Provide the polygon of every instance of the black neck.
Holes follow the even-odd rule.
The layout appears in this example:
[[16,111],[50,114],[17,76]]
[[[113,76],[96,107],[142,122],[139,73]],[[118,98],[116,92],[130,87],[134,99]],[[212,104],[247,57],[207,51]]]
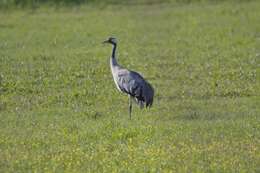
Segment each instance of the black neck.
[[115,58],[116,49],[117,45],[115,44],[113,44],[112,57],[113,58]]

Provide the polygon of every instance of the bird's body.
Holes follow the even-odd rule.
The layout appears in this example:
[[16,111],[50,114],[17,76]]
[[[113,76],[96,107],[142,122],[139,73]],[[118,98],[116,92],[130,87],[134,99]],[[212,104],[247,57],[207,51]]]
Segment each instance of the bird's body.
[[110,38],[104,42],[108,43],[112,43],[113,47],[112,55],[110,59],[110,66],[114,81],[118,90],[121,92],[128,94],[129,98],[129,111],[130,117],[131,119],[132,103],[132,99],[134,99],[141,108],[143,108],[145,104],[146,107],[151,107],[153,103],[154,90],[150,84],[138,73],[127,69],[120,66],[117,61],[116,58],[115,54],[117,46],[116,39],[114,38]]

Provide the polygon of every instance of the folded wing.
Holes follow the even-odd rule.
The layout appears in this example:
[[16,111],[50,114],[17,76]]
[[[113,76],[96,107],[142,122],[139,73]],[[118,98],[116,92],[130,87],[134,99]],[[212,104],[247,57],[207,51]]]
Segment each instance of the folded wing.
[[118,73],[118,85],[121,91],[126,93],[130,95],[135,98],[136,102],[138,103],[141,108],[145,105],[147,107],[151,107],[153,103],[154,90],[152,86],[139,74],[138,73],[133,71],[129,71],[124,69]]

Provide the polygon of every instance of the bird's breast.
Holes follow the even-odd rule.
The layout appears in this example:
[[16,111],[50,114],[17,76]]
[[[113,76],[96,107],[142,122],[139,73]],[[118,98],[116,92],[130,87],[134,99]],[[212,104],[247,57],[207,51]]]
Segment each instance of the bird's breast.
[[119,81],[118,76],[113,74],[113,79],[116,86],[119,91],[122,92],[119,86],[118,81]]
[[119,80],[118,72],[119,68],[120,67],[118,67],[114,64],[111,62],[110,66],[111,64],[111,70],[114,82],[117,88],[121,93],[122,91],[119,86],[119,82],[118,84]]

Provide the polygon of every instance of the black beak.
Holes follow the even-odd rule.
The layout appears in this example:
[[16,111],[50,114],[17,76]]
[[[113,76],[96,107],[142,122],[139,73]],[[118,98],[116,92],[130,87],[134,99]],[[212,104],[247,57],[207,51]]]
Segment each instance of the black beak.
[[106,40],[102,42],[103,44],[108,43],[109,43],[109,40]]

